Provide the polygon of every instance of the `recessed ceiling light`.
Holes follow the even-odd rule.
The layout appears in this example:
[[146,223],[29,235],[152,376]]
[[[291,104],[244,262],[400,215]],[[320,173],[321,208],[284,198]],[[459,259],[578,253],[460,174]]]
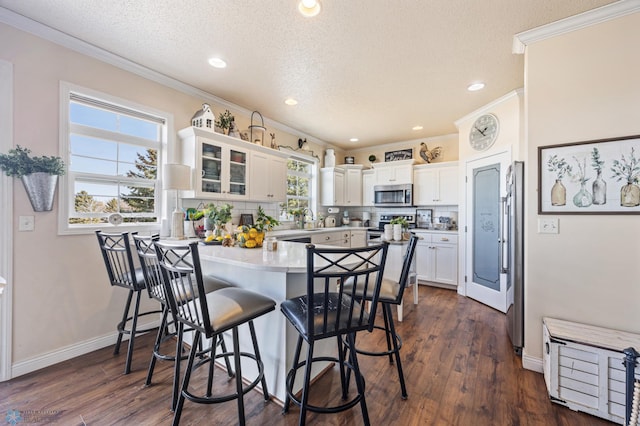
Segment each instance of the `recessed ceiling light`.
[[360,140],[357,138],[352,138],[351,137],[350,142],[357,142]]
[[298,104],[298,101],[292,98],[286,98],[284,102],[286,105],[293,106]]
[[415,131],[419,130],[422,130],[423,128],[423,126],[418,125],[416,126],[415,126],[411,129]]
[[477,91],[483,89],[485,86],[485,84],[481,82],[477,82],[479,83],[474,83],[468,86],[467,90],[470,91]]
[[227,63],[223,60],[219,58],[215,57],[211,58],[208,61],[210,65],[216,68],[225,68],[227,65]]
[[318,0],[301,0],[298,5],[299,12],[306,17],[313,17],[319,14],[321,8],[320,4]]

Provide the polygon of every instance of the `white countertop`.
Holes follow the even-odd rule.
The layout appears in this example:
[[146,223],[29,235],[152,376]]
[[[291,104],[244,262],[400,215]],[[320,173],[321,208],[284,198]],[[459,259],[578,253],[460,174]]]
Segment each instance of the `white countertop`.
[[238,246],[230,247],[224,247],[220,245],[207,245],[199,244],[198,248],[201,259],[210,261],[221,262],[247,269],[281,272],[306,273],[306,253],[305,244],[280,241],[278,241],[277,251],[270,252],[258,247],[250,249],[242,248]]

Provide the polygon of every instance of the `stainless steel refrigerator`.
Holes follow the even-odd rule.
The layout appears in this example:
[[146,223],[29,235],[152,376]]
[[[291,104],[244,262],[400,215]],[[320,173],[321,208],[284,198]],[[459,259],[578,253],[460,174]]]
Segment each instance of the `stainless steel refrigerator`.
[[516,161],[511,164],[506,173],[507,196],[503,198],[502,255],[502,273],[506,274],[507,288],[507,309],[506,314],[508,335],[517,354],[521,356],[524,343],[524,162]]

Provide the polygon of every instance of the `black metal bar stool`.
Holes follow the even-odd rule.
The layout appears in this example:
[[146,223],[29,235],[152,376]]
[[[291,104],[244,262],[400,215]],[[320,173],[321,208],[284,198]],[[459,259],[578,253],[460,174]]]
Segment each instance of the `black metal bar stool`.
[[[136,233],[132,233],[133,238],[144,275],[147,289],[150,297],[158,301],[163,306],[161,324],[158,330],[145,383],[147,386],[151,385],[155,365],[157,360],[161,360],[174,362],[173,392],[172,396],[171,411],[175,410],[178,398],[180,379],[180,363],[174,360],[186,360],[189,355],[183,353],[183,334],[186,330],[178,323],[169,320],[170,307],[162,277],[154,243],[160,240],[158,235],[148,236],[140,236]],[[206,293],[232,286],[227,282],[212,276],[204,276],[204,288]],[[173,338],[177,339],[175,354],[164,354],[159,350],[162,343]],[[216,343],[221,345],[223,352],[227,351],[223,337],[221,334]],[[233,378],[233,372],[229,360],[225,358],[229,375]],[[200,348],[200,357],[212,349],[204,349]],[[174,330],[170,331],[172,325]]]
[[[270,399],[264,374],[264,369],[257,342],[253,320],[275,309],[275,301],[259,294],[236,287],[229,287],[208,293],[205,290],[197,243],[179,246],[155,242],[156,252],[163,276],[163,280],[174,319],[182,326],[194,329],[194,337],[174,417],[173,424],[178,426],[185,399],[198,403],[211,404],[237,400],[239,423],[244,426],[245,420],[243,396],[259,383],[261,384],[265,401]],[[220,396],[213,394],[212,384],[215,360],[222,357],[227,358],[233,357],[235,370],[236,384],[235,393]],[[202,337],[215,339],[226,331],[231,331],[233,338],[233,351],[217,354],[213,344],[208,360],[194,364]],[[189,388],[192,373],[196,369],[208,363],[209,367],[206,394],[196,396]],[[244,385],[241,368],[241,357],[253,359],[257,365],[258,375],[249,385]],[[244,324],[248,324],[254,352],[240,352],[238,327]]]
[[[131,370],[131,364],[134,348],[135,338],[137,334],[145,333],[156,329],[156,327],[141,329],[137,328],[138,317],[154,314],[160,314],[162,310],[154,310],[140,313],[139,309],[142,292],[146,286],[143,272],[141,268],[136,268],[133,259],[128,233],[105,233],[98,230],[96,234],[111,285],[128,289],[128,294],[123,313],[122,320],[117,324],[118,336],[114,350],[114,354],[118,354],[122,340],[124,335],[129,335],[129,341],[125,369],[125,374],[129,374]],[[133,313],[129,314],[134,293],[136,297]]]
[[[407,398],[407,393],[400,355],[400,350],[402,346],[402,339],[396,332],[391,305],[401,305],[404,292],[408,282],[411,266],[419,237],[413,234],[410,239],[403,259],[403,263],[399,280],[397,281],[385,278],[383,279],[378,300],[382,305],[382,310],[384,327],[376,325],[375,329],[383,330],[385,334],[387,346],[387,350],[375,352],[355,348],[356,352],[363,355],[372,356],[388,356],[390,365],[394,363],[394,356],[398,373],[403,400]],[[369,302],[373,302],[373,293],[370,291],[365,291],[361,284],[356,287],[356,297]],[[346,288],[345,291],[353,291],[353,280],[347,280],[344,284]]]
[[[354,349],[356,331],[373,330],[375,313],[388,247],[388,242],[378,245],[350,249],[336,248],[318,248],[313,245],[307,245],[307,294],[281,302],[281,310],[287,319],[297,330],[299,335],[292,366],[287,375],[286,382],[286,396],[283,412],[288,412],[291,401],[300,407],[299,425],[305,424],[307,410],[322,413],[333,413],[347,410],[360,403],[364,424],[370,424],[365,398],[365,383],[358,364],[357,353]],[[328,361],[337,363],[340,373],[343,403],[332,407],[312,405],[309,402],[312,363]],[[314,356],[314,346],[317,341],[334,337],[337,342],[337,356]],[[361,300],[354,294],[357,287],[371,293],[373,302],[371,312],[368,312]],[[305,366],[301,399],[294,395],[293,390],[297,370]],[[348,384],[346,370],[354,372],[358,394],[348,401]],[[300,355],[303,341],[307,343],[308,347],[306,360],[300,361]],[[356,285],[349,291],[341,283],[351,279]],[[349,350],[342,348],[344,339]],[[345,359],[345,353],[349,353],[349,358]]]

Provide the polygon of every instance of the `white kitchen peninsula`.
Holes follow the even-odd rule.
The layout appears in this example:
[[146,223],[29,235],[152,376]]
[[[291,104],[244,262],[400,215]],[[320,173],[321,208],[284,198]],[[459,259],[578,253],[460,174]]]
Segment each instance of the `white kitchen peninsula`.
[[[306,294],[306,253],[305,244],[279,241],[277,251],[271,252],[259,248],[253,249],[245,249],[238,247],[223,247],[219,245],[198,245],[203,273],[218,276],[237,286],[256,292],[274,299],[277,305],[275,310],[254,320],[259,347],[264,365],[265,376],[270,394],[282,402],[285,397],[285,379],[288,370],[291,366],[298,333],[284,317],[279,308],[280,302],[290,298]],[[335,355],[335,343],[332,338],[316,343],[315,356],[323,354]],[[252,352],[248,329],[240,327],[241,351]],[[258,373],[253,362],[242,363],[243,377],[252,378]],[[313,377],[318,374],[329,364],[314,363]],[[294,388],[294,392],[300,389],[302,374],[298,374]],[[230,342],[231,338],[225,334],[225,339]]]

